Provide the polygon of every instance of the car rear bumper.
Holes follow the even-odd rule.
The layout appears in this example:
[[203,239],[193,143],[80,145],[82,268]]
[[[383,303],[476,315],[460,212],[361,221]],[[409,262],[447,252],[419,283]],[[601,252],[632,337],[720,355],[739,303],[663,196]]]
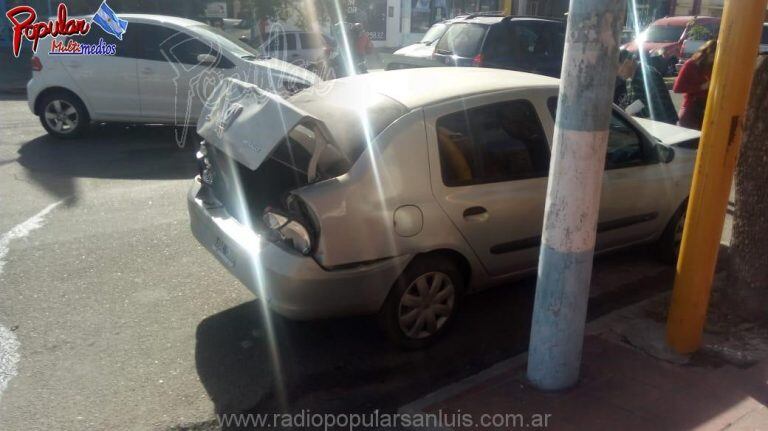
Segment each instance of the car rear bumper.
[[277,313],[293,319],[305,320],[348,315],[375,313],[380,309],[391,287],[410,260],[412,256],[400,256],[367,264],[362,264],[349,269],[327,270],[318,265],[313,258],[293,253],[267,241],[229,215],[224,207],[207,205],[199,198],[200,184],[196,181],[188,193],[188,207],[192,232],[198,241],[212,254],[238,279],[259,298],[265,301]]

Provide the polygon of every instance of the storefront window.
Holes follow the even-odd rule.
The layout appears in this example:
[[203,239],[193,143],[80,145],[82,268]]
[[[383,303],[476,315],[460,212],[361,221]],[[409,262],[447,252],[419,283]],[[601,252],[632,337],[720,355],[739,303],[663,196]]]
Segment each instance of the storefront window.
[[500,10],[500,0],[411,0],[411,33],[426,33],[433,24],[444,20],[453,18],[458,15],[471,13],[495,11]]

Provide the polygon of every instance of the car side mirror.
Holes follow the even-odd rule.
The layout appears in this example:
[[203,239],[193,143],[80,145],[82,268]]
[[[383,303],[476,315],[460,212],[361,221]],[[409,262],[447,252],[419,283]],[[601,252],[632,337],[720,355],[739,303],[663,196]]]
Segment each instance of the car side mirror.
[[198,63],[202,65],[211,65],[216,63],[218,59],[216,58],[218,57],[208,54],[198,54],[197,59]]
[[665,163],[669,163],[673,161],[675,157],[675,153],[674,149],[660,144],[657,146],[660,160]]

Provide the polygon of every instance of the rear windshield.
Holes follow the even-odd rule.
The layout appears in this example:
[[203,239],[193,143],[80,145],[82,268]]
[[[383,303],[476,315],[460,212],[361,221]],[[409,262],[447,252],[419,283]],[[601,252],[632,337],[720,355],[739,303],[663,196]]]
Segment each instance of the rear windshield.
[[666,26],[656,25],[651,27],[647,30],[646,37],[646,41],[654,43],[673,42],[679,41],[685,28],[684,26]]
[[485,35],[489,26],[476,24],[462,23],[458,23],[450,26],[443,37],[441,38],[436,47],[436,52],[440,54],[450,54],[462,57],[473,57],[478,54]]

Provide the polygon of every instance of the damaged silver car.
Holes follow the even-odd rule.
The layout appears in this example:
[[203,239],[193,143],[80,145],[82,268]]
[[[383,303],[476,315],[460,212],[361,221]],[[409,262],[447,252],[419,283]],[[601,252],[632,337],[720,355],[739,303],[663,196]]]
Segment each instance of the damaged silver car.
[[[197,155],[200,172],[187,197],[193,234],[225,267],[273,310],[292,319],[311,319],[354,314],[377,314],[388,336],[399,345],[412,348],[424,346],[447,328],[465,294],[536,271],[558,90],[557,79],[511,71],[471,68],[427,68],[368,74],[340,79],[321,91],[306,90],[286,100],[239,81],[227,80],[219,85],[205,107],[197,131],[205,139]],[[602,252],[641,243],[657,243],[661,257],[674,261],[681,234],[686,200],[692,174],[698,132],[630,117],[616,108],[612,116],[596,248]]]

